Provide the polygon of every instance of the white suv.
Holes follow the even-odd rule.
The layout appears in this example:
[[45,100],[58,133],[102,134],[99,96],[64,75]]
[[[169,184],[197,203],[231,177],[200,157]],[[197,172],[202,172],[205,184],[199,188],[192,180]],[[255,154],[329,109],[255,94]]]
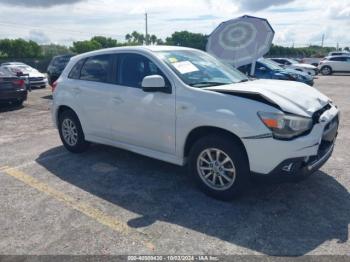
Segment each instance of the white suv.
[[339,73],[344,72],[349,73],[350,71],[350,56],[344,55],[342,56],[334,56],[326,57],[322,60],[320,62],[318,68],[322,75],[330,75],[333,73]]
[[275,80],[259,80],[249,81],[243,74],[223,64],[215,58],[204,52],[188,48],[174,47],[152,46],[148,47],[132,47],[105,49],[84,54],[73,57],[54,86],[52,114],[64,146],[71,152],[78,153],[86,150],[90,142],[105,144],[129,150],[147,156],[179,165],[188,164],[189,170],[203,190],[212,196],[222,199],[229,199],[241,192],[253,174],[287,176],[300,179],[317,170],[331,156],[338,127],[338,110],[328,98],[313,88],[301,83]]

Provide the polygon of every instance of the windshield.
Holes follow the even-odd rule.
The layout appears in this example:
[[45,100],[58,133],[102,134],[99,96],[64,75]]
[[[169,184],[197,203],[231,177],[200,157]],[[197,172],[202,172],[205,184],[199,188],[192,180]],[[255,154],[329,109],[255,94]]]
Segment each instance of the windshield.
[[279,64],[270,60],[266,59],[260,59],[258,60],[261,64],[262,63],[267,67],[272,70],[283,70],[283,68],[279,66]]
[[175,50],[171,51],[160,51],[155,53],[181,78],[182,81],[191,86],[196,87],[205,87],[229,84],[248,81],[248,78],[237,70],[227,66],[215,58],[201,51],[185,50]]

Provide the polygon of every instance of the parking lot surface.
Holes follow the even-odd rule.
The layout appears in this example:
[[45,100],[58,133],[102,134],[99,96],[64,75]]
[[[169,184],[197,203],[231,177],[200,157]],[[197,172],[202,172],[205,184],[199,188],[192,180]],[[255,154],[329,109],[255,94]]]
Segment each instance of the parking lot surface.
[[330,97],[341,109],[341,123],[335,150],[332,157],[322,169],[311,176],[308,180],[298,183],[255,183],[245,195],[231,202],[223,202],[212,199],[199,192],[187,175],[186,169],[118,149],[95,144],[85,153],[77,155],[69,153],[63,148],[57,131],[53,126],[49,109],[51,101],[49,88],[33,90],[23,108],[0,108],[0,254],[12,255],[25,254],[194,254],[230,255],[235,254],[299,255],[310,254],[335,255],[350,255],[349,229],[350,215],[350,140],[348,136],[350,132],[350,75],[319,77],[315,80],[315,87]]

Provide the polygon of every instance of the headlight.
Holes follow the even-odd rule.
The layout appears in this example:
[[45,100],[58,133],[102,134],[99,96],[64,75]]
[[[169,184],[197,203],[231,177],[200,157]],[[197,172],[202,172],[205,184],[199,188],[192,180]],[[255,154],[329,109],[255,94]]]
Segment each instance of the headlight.
[[293,115],[289,115],[280,113],[258,112],[258,115],[264,124],[272,131],[274,138],[279,139],[290,139],[294,137],[298,136],[304,133],[312,128],[313,122],[311,118],[297,116]]

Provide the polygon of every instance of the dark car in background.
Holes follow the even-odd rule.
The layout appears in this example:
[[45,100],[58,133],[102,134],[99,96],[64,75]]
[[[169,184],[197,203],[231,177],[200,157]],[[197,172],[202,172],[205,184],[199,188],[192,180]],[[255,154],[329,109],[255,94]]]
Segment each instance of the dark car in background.
[[29,82],[28,84],[30,88],[44,88],[46,87],[48,82],[47,77],[36,69],[26,64],[19,62],[8,62],[6,63],[2,63],[0,67],[0,68],[3,72],[7,72],[8,75],[17,76],[18,74],[27,75],[28,77]]
[[[313,86],[314,82],[313,77],[305,73],[296,70],[283,68],[274,62],[267,59],[261,58],[256,62],[255,71],[253,77],[260,79],[267,79],[288,80],[293,81],[302,82],[311,86]],[[249,75],[251,71],[251,64],[247,64],[238,68],[242,73]]]
[[11,104],[17,106],[21,106],[26,99],[27,99],[27,95],[28,91],[27,90],[26,81],[23,77],[10,75],[2,70],[0,68],[0,104]]
[[47,73],[48,79],[49,84],[51,85],[57,80],[68,63],[71,57],[72,57],[76,54],[66,54],[64,55],[60,55],[53,57],[47,69]]

